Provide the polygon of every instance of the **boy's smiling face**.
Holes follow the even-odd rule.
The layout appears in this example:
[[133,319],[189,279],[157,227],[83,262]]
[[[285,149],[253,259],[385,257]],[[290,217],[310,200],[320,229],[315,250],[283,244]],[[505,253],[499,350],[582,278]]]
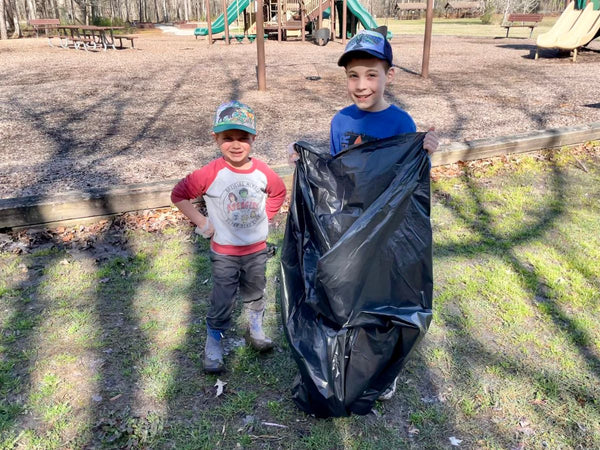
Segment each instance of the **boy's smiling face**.
[[247,168],[250,162],[249,154],[250,154],[252,143],[254,142],[255,136],[243,130],[233,129],[213,134],[226,162],[233,167],[243,169]]
[[348,92],[354,104],[360,109],[365,111],[374,112],[380,111],[386,109],[390,104],[384,100],[385,85],[393,80],[394,75],[394,71],[393,67],[386,70],[387,66],[384,61],[376,58],[352,58],[346,65],[347,86]]

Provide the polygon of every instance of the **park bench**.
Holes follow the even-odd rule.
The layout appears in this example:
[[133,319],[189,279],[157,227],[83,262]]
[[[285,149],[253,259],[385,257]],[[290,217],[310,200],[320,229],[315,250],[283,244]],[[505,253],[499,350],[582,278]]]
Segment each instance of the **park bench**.
[[543,19],[543,14],[532,14],[514,13],[509,15],[505,23],[500,26],[506,28],[506,37],[508,37],[509,33],[511,27],[526,27],[530,28],[530,39],[534,29]]
[[27,24],[32,27],[36,37],[39,37],[39,32],[43,30],[48,37],[48,31],[56,28],[60,23],[60,19],[55,19],[50,18],[46,19],[30,19]]
[[116,33],[113,37],[114,40],[119,40],[119,43],[118,47],[121,48],[125,48],[123,44],[123,40],[128,40],[130,43],[130,48],[134,48],[134,40],[139,36],[135,35],[116,35]]

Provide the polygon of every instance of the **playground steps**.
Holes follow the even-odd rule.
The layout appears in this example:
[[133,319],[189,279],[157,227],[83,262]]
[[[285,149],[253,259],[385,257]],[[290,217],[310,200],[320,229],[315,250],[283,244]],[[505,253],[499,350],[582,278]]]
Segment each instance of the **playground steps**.
[[[303,7],[305,8],[305,16],[307,19],[309,21],[317,19],[319,16],[319,0],[306,0],[301,2]],[[331,0],[321,0],[321,9],[322,11],[333,6]]]

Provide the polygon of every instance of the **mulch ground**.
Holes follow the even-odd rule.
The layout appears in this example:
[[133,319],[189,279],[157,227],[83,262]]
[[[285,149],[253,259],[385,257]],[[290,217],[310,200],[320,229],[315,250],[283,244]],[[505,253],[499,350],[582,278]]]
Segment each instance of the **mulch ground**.
[[[325,47],[299,42],[266,42],[267,92],[258,92],[256,77],[256,46],[245,43],[207,45],[206,40],[196,40],[191,36],[171,36],[156,30],[142,33],[134,49],[88,52],[49,47],[45,39],[0,40],[0,198],[86,190],[91,188],[177,179],[218,155],[210,134],[212,116],[219,103],[236,98],[253,106],[257,113],[259,134],[253,154],[272,165],[285,165],[287,144],[300,140],[327,146],[329,121],[335,112],[348,104],[343,70],[335,64],[343,48],[340,42],[331,42]],[[576,63],[554,51],[543,51],[540,60],[534,61],[535,45],[533,40],[433,36],[429,80],[421,79],[422,36],[397,36],[391,41],[399,74],[388,90],[389,100],[410,111],[421,131],[435,125],[444,143],[490,137],[600,121],[600,100],[595,80],[600,67],[600,42],[594,41],[590,51],[581,51]]]

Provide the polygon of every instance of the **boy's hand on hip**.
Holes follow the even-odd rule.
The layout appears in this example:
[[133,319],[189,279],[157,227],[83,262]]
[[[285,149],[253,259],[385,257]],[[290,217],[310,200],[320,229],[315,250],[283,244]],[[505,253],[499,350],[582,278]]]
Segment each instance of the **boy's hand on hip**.
[[200,235],[205,238],[208,239],[212,237],[215,231],[214,227],[210,220],[207,218],[203,227],[196,226],[195,233]]
[[430,155],[436,151],[437,151],[439,144],[439,138],[436,132],[434,127],[431,127],[426,134],[423,143],[423,147]]

